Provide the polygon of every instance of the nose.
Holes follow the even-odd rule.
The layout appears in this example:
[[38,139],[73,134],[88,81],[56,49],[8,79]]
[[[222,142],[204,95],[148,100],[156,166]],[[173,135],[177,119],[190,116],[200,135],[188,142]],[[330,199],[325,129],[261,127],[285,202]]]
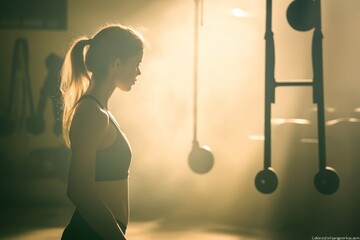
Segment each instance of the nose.
[[141,75],[141,72],[139,67],[137,67],[137,75]]

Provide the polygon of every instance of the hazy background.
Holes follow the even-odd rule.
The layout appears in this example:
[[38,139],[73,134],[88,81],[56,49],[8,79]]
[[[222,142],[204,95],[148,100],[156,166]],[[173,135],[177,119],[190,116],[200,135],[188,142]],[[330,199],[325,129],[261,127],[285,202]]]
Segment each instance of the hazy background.
[[[199,67],[198,136],[200,144],[210,146],[215,157],[215,167],[207,174],[199,175],[189,170],[187,158],[192,146],[192,120],[194,0],[120,0],[88,1],[72,0],[67,3],[67,30],[0,30],[0,114],[4,115],[7,104],[13,45],[17,38],[25,37],[29,44],[29,63],[34,102],[38,103],[39,93],[47,73],[44,61],[50,52],[64,57],[70,42],[81,35],[91,36],[107,22],[130,25],[142,32],[150,46],[146,49],[141,67],[142,74],[130,93],[115,91],[110,101],[110,108],[131,142],[134,154],[130,175],[131,195],[131,222],[155,220],[193,225],[206,223],[229,226],[244,232],[258,231],[288,233],[303,236],[320,235],[359,236],[360,208],[360,177],[359,173],[360,111],[359,92],[360,64],[360,0],[322,0],[323,57],[326,121],[343,118],[342,122],[335,124],[328,123],[326,129],[327,163],[338,171],[341,183],[339,190],[331,196],[320,195],[314,187],[313,179],[318,170],[317,140],[316,113],[312,100],[312,90],[305,87],[276,89],[276,103],[273,107],[273,118],[296,118],[309,120],[310,124],[273,124],[272,162],[279,179],[278,189],[271,195],[259,194],[254,185],[254,178],[263,166],[264,98],[265,40],[265,0],[204,0],[204,25],[200,28]],[[58,177],[26,177],[29,173],[30,153],[40,149],[61,147],[63,140],[52,131],[53,118],[52,107],[49,102],[46,109],[46,132],[35,137],[19,124],[15,133],[8,137],[0,136],[1,167],[6,166],[15,173],[5,178],[7,171],[2,171],[0,191],[2,209],[32,206],[73,207],[65,196],[66,182]],[[286,10],[291,1],[283,0],[273,2],[273,29],[275,40],[276,80],[312,79],[311,50],[312,31],[299,32],[292,29],[286,19]],[[66,162],[53,166],[50,159],[46,168],[62,176],[66,175]],[[241,17],[232,16],[231,9],[236,7],[243,9],[248,15]]]

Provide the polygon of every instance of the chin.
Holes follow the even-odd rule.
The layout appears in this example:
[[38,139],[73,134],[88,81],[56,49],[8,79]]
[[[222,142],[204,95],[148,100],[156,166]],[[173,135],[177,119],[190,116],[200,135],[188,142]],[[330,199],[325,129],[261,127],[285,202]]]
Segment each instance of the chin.
[[131,91],[132,87],[133,86],[119,86],[118,88],[123,91],[127,92]]

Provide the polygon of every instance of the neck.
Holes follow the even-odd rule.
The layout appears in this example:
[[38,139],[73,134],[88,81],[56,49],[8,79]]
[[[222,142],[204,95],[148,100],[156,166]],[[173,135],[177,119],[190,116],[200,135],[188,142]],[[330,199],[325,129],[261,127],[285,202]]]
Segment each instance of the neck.
[[86,94],[91,95],[97,98],[103,105],[105,107],[108,109],[108,101],[115,89],[115,87],[112,83],[111,85],[111,81],[106,81],[109,79],[96,79],[92,77],[89,87],[85,93]]

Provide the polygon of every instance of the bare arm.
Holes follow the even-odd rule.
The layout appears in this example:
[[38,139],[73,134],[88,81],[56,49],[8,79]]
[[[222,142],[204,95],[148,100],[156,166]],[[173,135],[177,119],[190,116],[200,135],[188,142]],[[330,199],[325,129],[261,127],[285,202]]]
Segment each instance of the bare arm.
[[126,239],[111,211],[103,201],[96,194],[93,187],[95,179],[95,168],[96,152],[100,144],[104,137],[109,121],[109,116],[93,103],[88,101],[83,101],[78,107],[73,119],[71,130],[72,153],[67,194],[70,200],[72,201],[86,221],[100,236],[107,240],[124,240]]

